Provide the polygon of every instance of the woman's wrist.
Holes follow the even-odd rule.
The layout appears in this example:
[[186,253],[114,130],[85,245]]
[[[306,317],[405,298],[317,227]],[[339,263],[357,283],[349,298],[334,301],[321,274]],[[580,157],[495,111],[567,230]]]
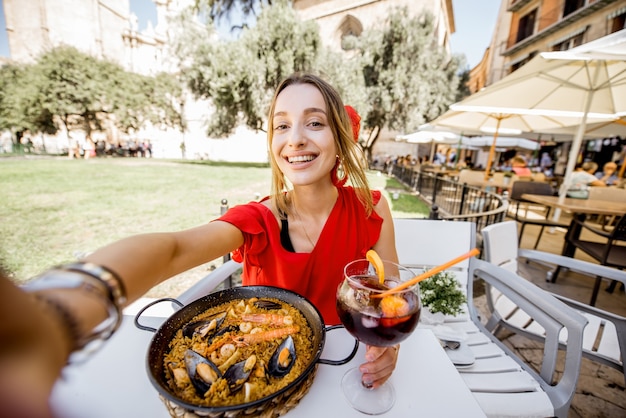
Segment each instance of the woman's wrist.
[[122,307],[125,302],[125,292],[122,282],[115,274],[104,268],[90,263],[75,263],[57,267],[41,274],[22,287],[26,290],[35,295],[41,305],[46,307],[47,311],[53,313],[57,319],[63,326],[70,343],[71,354],[69,361],[74,362],[83,360],[89,353],[95,350],[116,331],[122,321]]

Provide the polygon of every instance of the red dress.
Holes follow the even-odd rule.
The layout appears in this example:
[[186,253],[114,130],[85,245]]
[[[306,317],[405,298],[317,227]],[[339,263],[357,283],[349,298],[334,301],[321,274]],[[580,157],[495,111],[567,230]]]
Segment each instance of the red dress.
[[[313,251],[309,253],[296,253],[285,250],[281,245],[279,224],[270,209],[257,201],[231,208],[219,220],[230,223],[242,231],[244,236],[244,244],[233,253],[233,259],[243,263],[243,285],[267,285],[289,289],[305,297],[314,304],[322,314],[325,324],[330,325],[340,323],[335,306],[335,295],[337,287],[342,279],[344,266],[349,262],[359,258],[364,258],[367,251],[372,248],[379,238],[383,220],[374,212],[367,218],[364,208],[352,187],[338,187],[338,197]],[[380,191],[371,191],[375,205],[380,199],[381,195]]]

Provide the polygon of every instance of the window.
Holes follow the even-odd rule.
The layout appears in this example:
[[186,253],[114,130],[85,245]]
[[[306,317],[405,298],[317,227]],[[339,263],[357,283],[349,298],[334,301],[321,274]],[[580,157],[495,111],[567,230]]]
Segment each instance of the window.
[[524,65],[537,55],[538,51],[534,51],[522,59],[518,61],[511,64],[509,73],[512,73],[523,66]]
[[563,41],[551,46],[552,51],[565,51],[580,45],[583,43],[584,32],[574,36],[573,36]]
[[535,9],[521,18],[518,25],[518,30],[517,34],[516,43],[521,41],[531,36],[534,32],[535,22],[536,18],[537,10]]
[[618,15],[613,18],[610,24],[611,26],[610,33],[613,33],[621,30],[626,28],[626,11]]
[[348,41],[351,37],[359,37],[363,31],[363,27],[361,23],[358,19],[351,15],[347,15],[342,21],[338,29],[340,33],[342,49],[349,50],[353,48],[352,42]]
[[572,13],[581,8],[585,6],[585,0],[566,0],[564,5],[563,16],[564,17],[565,17]]

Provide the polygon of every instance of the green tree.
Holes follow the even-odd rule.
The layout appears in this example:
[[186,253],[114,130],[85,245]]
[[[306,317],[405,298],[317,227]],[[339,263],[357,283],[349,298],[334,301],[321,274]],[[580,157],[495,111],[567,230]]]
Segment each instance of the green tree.
[[307,71],[315,67],[321,45],[317,25],[313,22],[302,22],[294,11],[285,0],[278,0],[271,6],[264,7],[254,27],[243,31],[239,39],[228,42],[212,42],[208,40],[198,45],[194,51],[192,63],[183,71],[188,85],[197,98],[210,99],[214,107],[208,128],[208,135],[215,137],[227,136],[241,123],[253,129],[262,130],[271,96],[274,90],[283,78],[296,71]]
[[105,60],[99,60],[70,47],[59,47],[42,55],[34,65],[8,65],[0,68],[0,128],[10,129],[18,141],[21,132],[28,130],[32,132],[56,133],[60,124],[65,126],[71,144],[71,132],[76,129],[83,130],[89,139],[93,131],[101,131],[113,124],[126,133],[137,130],[149,123],[156,125],[184,128],[185,123],[181,113],[182,89],[176,77],[166,74],[149,77],[124,71],[119,65]]
[[226,18],[230,20],[232,14],[235,9],[241,14],[244,19],[255,16],[258,9],[259,9],[264,5],[272,5],[272,0],[196,0],[194,7],[196,11],[204,12],[210,19],[214,21]]
[[435,118],[445,111],[449,105],[454,102],[459,82],[457,57],[451,58],[442,48],[437,45],[432,14],[426,13],[411,18],[406,8],[397,8],[390,14],[383,29],[366,31],[355,43],[361,60],[365,85],[370,106],[362,121],[367,137],[361,141],[366,154],[370,159],[372,149],[384,128],[392,131],[409,132],[416,129],[422,124]]
[[[468,83],[470,79],[470,69],[466,67],[459,75],[459,81],[457,93],[455,97],[455,102],[458,102],[471,95],[471,92],[469,88]],[[466,60],[462,57],[458,59],[463,61]]]

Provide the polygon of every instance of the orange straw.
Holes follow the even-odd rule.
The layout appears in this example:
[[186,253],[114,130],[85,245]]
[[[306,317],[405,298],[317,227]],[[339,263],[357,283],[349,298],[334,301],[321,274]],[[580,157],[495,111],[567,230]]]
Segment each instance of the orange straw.
[[477,256],[480,252],[476,247],[470,251],[458,257],[432,269],[422,274],[417,276],[412,279],[400,284],[396,287],[388,290],[384,292],[377,294],[371,295],[371,297],[377,297],[381,298],[392,294],[397,293],[403,289],[410,287],[442,271],[447,269],[456,264],[470,257]]

